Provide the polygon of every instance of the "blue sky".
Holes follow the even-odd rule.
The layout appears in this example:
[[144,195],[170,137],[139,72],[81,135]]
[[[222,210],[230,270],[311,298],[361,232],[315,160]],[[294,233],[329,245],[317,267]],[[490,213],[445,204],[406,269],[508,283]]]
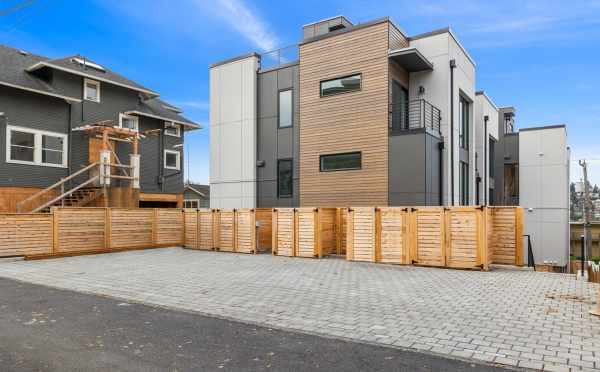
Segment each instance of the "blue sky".
[[[51,57],[59,57],[79,53],[161,93],[164,99],[183,108],[187,116],[203,124],[205,129],[188,135],[186,148],[190,155],[190,179],[200,182],[208,182],[209,131],[208,126],[208,66],[212,62],[252,51],[262,52],[297,43],[303,24],[342,13],[355,23],[390,15],[410,36],[450,25],[478,64],[477,88],[485,90],[499,106],[512,105],[518,109],[517,126],[522,127],[566,123],[574,160],[584,157],[591,159],[591,180],[600,184],[600,40],[600,0],[556,1],[547,0],[507,1],[498,2],[453,0],[435,1],[306,0],[299,2],[283,2],[240,0],[155,0],[151,1],[135,0],[112,1],[104,0],[73,1],[63,0],[36,0],[29,6],[7,15],[1,12],[23,0],[2,0],[0,4],[0,43],[9,45]],[[572,163],[572,179],[579,179],[579,167]]]

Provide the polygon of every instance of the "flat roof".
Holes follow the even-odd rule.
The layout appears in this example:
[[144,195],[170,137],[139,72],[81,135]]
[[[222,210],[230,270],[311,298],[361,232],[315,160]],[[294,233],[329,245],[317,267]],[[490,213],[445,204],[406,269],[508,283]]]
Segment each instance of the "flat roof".
[[535,127],[521,128],[518,130],[521,132],[526,131],[541,130],[552,129],[565,128],[566,130],[566,125],[564,124],[558,124],[556,125],[539,126]]
[[418,49],[413,47],[390,51],[388,55],[392,59],[402,66],[405,69],[409,72],[417,72],[422,71],[433,70],[433,65]]
[[486,93],[484,90],[480,90],[475,93],[476,95],[480,95],[484,96],[493,107],[497,110],[499,110],[495,103],[493,101]]
[[259,54],[255,52],[251,52],[249,53],[248,53],[231,58],[230,58],[216,62],[210,65],[210,68],[218,67],[218,66],[230,63],[252,57],[255,57],[260,58]]
[[410,42],[411,41],[425,38],[446,33],[448,33],[455,41],[473,65],[476,66],[476,62],[470,55],[466,49],[460,42],[450,27],[445,27],[439,29],[412,36],[408,38]]

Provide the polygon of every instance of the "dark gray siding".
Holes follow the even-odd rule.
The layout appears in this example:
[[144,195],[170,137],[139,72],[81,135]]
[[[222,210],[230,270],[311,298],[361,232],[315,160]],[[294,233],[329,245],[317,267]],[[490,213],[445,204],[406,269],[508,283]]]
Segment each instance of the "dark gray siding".
[[[298,168],[299,150],[299,73],[297,64],[287,67],[260,73],[258,79],[258,89],[257,156],[258,161],[264,161],[264,166],[257,168],[257,207],[293,207],[299,205],[299,172]],[[277,159],[293,159],[293,198],[277,198]],[[288,128],[278,128],[278,100],[279,90],[293,89],[293,126]]]
[[209,208],[210,202],[209,198],[205,198],[190,190],[186,190],[184,193],[184,200],[199,200],[199,208]]
[[496,144],[494,166],[495,170],[494,179],[494,197],[491,201],[491,205],[502,205],[506,204],[504,192],[504,185],[505,181],[504,176],[504,166],[508,164],[519,164],[519,136],[517,132],[506,134],[504,132],[504,113],[505,113],[504,109],[500,109],[499,113],[498,134],[498,140]]
[[394,206],[415,206],[440,205],[440,153],[439,144],[441,140],[437,137],[423,131],[390,136],[389,141],[389,205]]
[[[101,83],[101,101],[97,103],[83,100],[79,103],[68,104],[63,100],[9,88],[0,87],[0,112],[5,112],[6,118],[8,124],[70,134],[69,141],[69,168],[73,173],[89,164],[89,136],[80,131],[70,132],[69,127],[74,128],[110,119],[117,125],[119,121],[119,113],[135,109],[140,98],[138,92],[106,83]],[[181,155],[181,172],[164,169],[164,175],[175,174],[175,176],[166,178],[164,184],[160,183],[163,164],[158,135],[150,135],[140,141],[141,167],[141,192],[162,193],[183,193],[183,171],[184,159]],[[0,185],[46,187],[69,175],[68,169],[12,164],[5,163],[5,125],[2,125],[0,143],[2,147],[0,158]],[[83,98],[83,77],[78,76],[59,71],[52,71],[49,83],[68,96]],[[144,131],[149,129],[162,128],[163,122],[153,118],[140,117],[140,130]],[[117,143],[116,151],[122,163],[129,164],[130,144]],[[164,135],[164,147],[171,150],[174,145],[182,143],[183,139]],[[75,180],[72,185],[85,181],[86,175]]]
[[35,187],[47,187],[68,175],[68,169],[33,165],[26,165],[6,163],[6,126],[10,125],[61,133],[69,133],[69,104],[61,99],[44,96],[6,87],[0,87],[0,112],[4,112],[4,117],[0,117],[0,186]]

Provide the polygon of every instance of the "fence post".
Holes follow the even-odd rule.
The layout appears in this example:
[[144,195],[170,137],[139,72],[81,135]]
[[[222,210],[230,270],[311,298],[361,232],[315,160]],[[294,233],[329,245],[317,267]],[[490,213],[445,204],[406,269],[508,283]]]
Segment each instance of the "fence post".
[[487,243],[488,221],[488,210],[486,207],[482,206],[479,210],[477,215],[479,231],[479,237],[478,235],[479,242],[479,246],[481,261],[481,266],[483,271],[489,271],[489,248]]
[[111,217],[112,217],[110,208],[105,208],[105,249],[111,250],[112,248],[112,236],[111,238],[112,232],[112,222]]
[[354,261],[354,211],[352,208],[348,208],[347,216],[346,221],[347,228],[346,241],[346,256],[347,260]]
[[52,253],[54,254],[58,251],[59,247],[59,211],[56,207],[52,207],[51,209],[52,217],[52,222],[53,226],[52,231],[52,237],[53,241],[52,246]]
[[374,262],[376,263],[380,262],[381,256],[381,209],[375,206],[374,213],[375,234],[374,255]]
[[157,247],[158,237],[158,233],[157,229],[158,225],[158,214],[159,210],[155,208],[156,209],[153,209],[152,231],[152,243],[153,247]]
[[275,209],[272,209],[272,243],[272,255],[276,255],[277,254],[278,242],[278,210],[274,208]]

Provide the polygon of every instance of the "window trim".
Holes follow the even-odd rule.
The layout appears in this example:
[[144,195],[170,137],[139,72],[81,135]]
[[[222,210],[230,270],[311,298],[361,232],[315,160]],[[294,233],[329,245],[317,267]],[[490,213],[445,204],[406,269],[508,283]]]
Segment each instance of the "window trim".
[[[278,90],[277,101],[277,125],[278,129],[293,128],[294,126],[294,117],[295,113],[294,106],[294,95],[293,88],[285,88],[287,89],[282,89]],[[291,91],[291,124],[288,126],[281,126],[281,113],[280,109],[281,97],[281,92]]]
[[[63,133],[53,132],[18,126],[6,125],[6,156],[5,161],[6,163],[27,165],[60,168],[68,168],[68,135]],[[34,144],[33,148],[34,154],[34,160],[33,162],[21,160],[15,160],[11,159],[11,140],[13,131],[34,134]],[[48,136],[61,138],[63,140],[62,159],[62,164],[46,163],[42,162],[42,156],[43,152],[42,143],[42,136]]]
[[[319,156],[319,171],[322,172],[328,172],[349,171],[362,170],[362,164],[363,166],[362,157],[362,151],[354,151],[350,152],[338,153],[327,154],[323,154]],[[359,154],[360,156],[360,163],[359,167],[353,168],[345,168],[333,169],[327,170],[323,169],[323,158],[329,156],[349,155],[353,155],[354,154]]]
[[[83,91],[83,99],[87,101],[92,102],[100,103],[101,101],[101,83],[98,81],[86,78],[84,78]],[[89,83],[96,86],[97,92],[97,98],[96,100],[88,98],[86,92],[88,83]]]
[[[181,138],[181,126],[170,121],[165,121],[164,124],[164,132],[163,130],[164,135],[174,137]],[[169,129],[175,129],[177,130],[177,134],[170,134],[166,131]],[[168,126],[168,125],[173,125],[169,127]]]
[[131,130],[130,128],[124,128],[123,125],[123,119],[125,118],[130,119],[134,119],[136,123],[136,128],[134,129],[133,130],[134,131],[139,133],[139,118],[138,116],[121,113],[119,113],[119,120],[118,127],[121,128],[125,129],[129,129]]
[[[164,152],[164,168],[167,169],[176,170],[180,170],[181,168],[181,152],[176,150],[171,150],[165,149]],[[177,166],[175,167],[167,166],[167,154],[175,154],[177,157]]]
[[[184,199],[184,209],[200,209],[200,199]],[[186,207],[186,203],[189,203],[187,202],[193,203],[194,201],[197,205],[197,207],[196,208],[190,207]]]
[[[294,162],[293,158],[283,158],[281,159],[277,159],[277,197],[281,199],[286,199],[293,198],[294,196]],[[282,162],[283,161],[289,161],[291,165],[291,185],[290,189],[291,191],[289,195],[281,195],[280,192],[279,182],[280,178],[280,162]]]
[[[354,93],[362,91],[363,83],[363,77],[361,72],[356,72],[358,73],[353,73],[339,76],[337,77],[321,80],[320,79],[319,86],[319,93],[321,98],[325,98],[328,97],[341,95],[343,94]],[[345,78],[352,77],[353,76],[360,76],[360,86],[359,88],[355,90],[351,90],[329,94],[323,95],[323,91],[322,86],[323,83],[330,82],[336,80],[340,80]]]

